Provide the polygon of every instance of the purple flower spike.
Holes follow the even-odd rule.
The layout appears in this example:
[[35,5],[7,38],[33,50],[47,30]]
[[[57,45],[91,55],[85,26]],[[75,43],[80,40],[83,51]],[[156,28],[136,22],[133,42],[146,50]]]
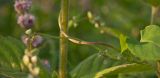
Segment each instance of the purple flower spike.
[[43,39],[40,35],[36,35],[32,42],[32,46],[35,47],[37,47],[42,44],[43,40]]
[[32,3],[31,0],[21,0],[23,1],[18,0],[16,1],[15,2],[14,6],[17,13],[21,14],[27,12],[30,8]]
[[33,27],[35,21],[35,17],[33,15],[29,14],[24,14],[26,15],[22,15],[18,17],[18,23],[22,28],[29,29]]

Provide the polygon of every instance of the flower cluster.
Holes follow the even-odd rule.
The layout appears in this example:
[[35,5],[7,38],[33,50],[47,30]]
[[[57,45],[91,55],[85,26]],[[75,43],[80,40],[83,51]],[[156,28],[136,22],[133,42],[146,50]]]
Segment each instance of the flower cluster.
[[21,27],[25,29],[29,29],[32,28],[35,22],[35,17],[33,15],[29,14],[29,10],[31,7],[32,1],[30,0],[16,0],[15,3],[14,7],[15,7],[16,12],[19,14],[18,18],[18,22],[17,22]]
[[14,8],[15,6],[15,9],[18,14],[25,14],[23,13],[28,12],[31,7],[32,1],[30,0],[16,0],[15,3]]
[[34,75],[32,76],[37,77],[39,73],[39,68],[37,66],[37,53],[38,55],[37,51],[38,53],[37,47],[41,45],[43,41],[43,38],[39,35],[34,33],[33,35],[32,31],[32,27],[33,27],[35,23],[35,19],[34,15],[30,14],[29,11],[31,7],[32,3],[32,0],[16,0],[14,5],[15,11],[16,11],[18,15],[18,19],[17,22],[20,26],[22,28],[25,30],[25,35],[22,36],[22,40],[25,45],[26,45],[27,49],[25,51],[25,55],[23,57],[23,61],[25,66],[28,67],[29,72],[30,70],[31,75]]
[[35,21],[35,17],[33,15],[29,14],[25,14],[18,17],[18,22],[17,22],[21,27],[25,29],[29,29],[33,27]]

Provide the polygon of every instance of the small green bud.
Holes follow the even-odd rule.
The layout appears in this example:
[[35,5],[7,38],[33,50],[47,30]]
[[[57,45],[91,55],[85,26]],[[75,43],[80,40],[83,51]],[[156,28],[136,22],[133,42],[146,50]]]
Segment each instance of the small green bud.
[[93,16],[91,12],[89,11],[87,14],[87,15],[90,20],[93,19]]
[[32,33],[32,29],[29,29],[24,32],[28,35],[31,35]]
[[77,27],[77,25],[78,25],[75,21],[73,25],[75,26],[73,27]]
[[99,28],[99,24],[97,23],[95,23],[95,28]]
[[32,55],[37,55],[39,51],[37,48],[33,48],[35,49],[31,50]]
[[73,24],[73,20],[69,20],[68,26],[71,27]]

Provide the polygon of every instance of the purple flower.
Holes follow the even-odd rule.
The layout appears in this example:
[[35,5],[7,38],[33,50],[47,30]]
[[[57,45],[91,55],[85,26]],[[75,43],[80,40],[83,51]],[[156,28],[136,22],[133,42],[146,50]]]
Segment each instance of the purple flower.
[[35,48],[41,45],[43,41],[43,39],[40,35],[36,35],[32,38],[31,38],[27,35],[23,35],[22,38],[23,43],[24,43],[27,47],[31,39],[31,42],[32,40],[31,45]]
[[18,0],[16,1],[15,2],[14,7],[17,13],[21,14],[26,12],[30,9],[32,2],[31,0]]
[[27,46],[29,42],[30,38],[26,35],[23,35],[22,38],[23,43]]
[[35,47],[37,47],[42,44],[43,40],[43,39],[40,35],[36,35],[33,40],[32,42],[32,46]]
[[29,29],[33,27],[35,21],[35,17],[33,15],[29,14],[24,14],[26,15],[22,15],[18,17],[18,23],[22,28]]

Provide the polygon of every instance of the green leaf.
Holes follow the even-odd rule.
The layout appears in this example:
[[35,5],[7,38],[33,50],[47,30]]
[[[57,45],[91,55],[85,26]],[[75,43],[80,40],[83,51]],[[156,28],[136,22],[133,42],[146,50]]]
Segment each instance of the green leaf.
[[97,54],[94,54],[89,57],[85,60],[80,63],[77,67],[70,72],[72,78],[93,78],[96,72],[97,72],[116,63],[118,63],[116,60],[116,62],[112,60],[107,59],[102,56],[100,56],[100,55],[96,53]]
[[1,76],[7,78],[5,77],[10,78],[26,78],[28,74],[24,72],[18,71],[20,70],[6,68],[2,67],[0,67],[0,78]]
[[160,47],[160,27],[155,25],[149,25],[151,26],[147,26],[144,30],[141,31],[141,38],[140,42],[150,42],[155,44]]
[[126,42],[127,38],[127,37],[122,34],[121,34],[119,38],[120,40],[121,52],[125,52],[123,51],[127,50],[128,47]]
[[1,42],[0,49],[0,54],[2,54],[2,57],[0,57],[1,60],[2,58],[1,62],[7,62],[9,66],[10,65],[14,64],[18,65],[18,68],[20,66],[21,58],[23,53],[24,47],[22,43],[19,43],[21,42],[16,39],[11,37],[0,37],[0,44]]
[[159,36],[160,31],[160,27],[159,27],[155,25],[149,25],[151,26],[147,26],[145,29],[141,31],[141,38],[140,42],[136,41],[137,40],[129,39],[127,40],[128,46],[128,48],[131,52],[133,54],[137,57],[138,57],[143,60],[148,60],[153,61],[160,60],[160,44],[159,46],[160,42],[160,34]]
[[125,64],[121,65],[108,68],[97,73],[95,77],[93,78],[104,78],[102,77],[109,78],[106,76],[110,76],[115,75],[121,73],[126,73],[139,72],[151,70],[153,68],[149,65],[145,64],[140,64],[134,63],[132,64]]
[[21,60],[23,53],[24,49],[24,45],[21,43],[22,42],[14,38],[10,37],[4,37],[0,36],[0,45],[1,43],[0,48],[0,56],[1,54],[0,61],[0,75],[2,75],[6,77],[7,75],[7,77],[20,78],[18,77],[17,77],[18,75],[22,77],[21,78],[25,78],[22,76],[26,75],[25,76],[27,75],[23,72],[21,72],[21,61],[23,60]]
[[157,46],[152,43],[141,43],[137,41],[130,39],[127,40],[128,45],[128,49],[132,52],[131,53],[137,57],[138,57],[143,60],[153,61],[160,60],[160,56],[159,58],[160,54],[160,47]]

